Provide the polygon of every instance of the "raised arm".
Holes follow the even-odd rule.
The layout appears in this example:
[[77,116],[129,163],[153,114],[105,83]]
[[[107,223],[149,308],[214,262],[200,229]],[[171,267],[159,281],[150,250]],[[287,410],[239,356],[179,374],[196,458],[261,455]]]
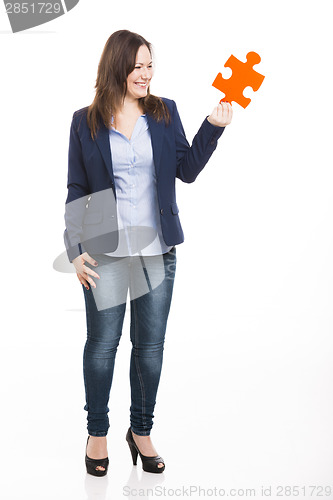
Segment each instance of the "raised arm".
[[177,177],[183,181],[189,183],[193,182],[209,160],[217,145],[218,140],[224,131],[226,126],[231,122],[232,116],[232,109],[229,103],[222,103],[217,106],[209,116],[205,118],[190,146],[186,138],[185,134],[177,108],[175,103],[172,118],[175,130],[175,134],[177,157]]

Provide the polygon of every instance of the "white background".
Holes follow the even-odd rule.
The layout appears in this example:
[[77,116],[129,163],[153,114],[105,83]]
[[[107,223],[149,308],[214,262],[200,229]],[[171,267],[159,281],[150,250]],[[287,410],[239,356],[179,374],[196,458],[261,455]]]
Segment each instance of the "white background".
[[[242,489],[235,498],[251,497],[246,488],[256,488],[256,498],[264,497],[260,487],[271,488],[271,498],[287,498],[288,489],[278,495],[277,486],[298,486],[299,498],[333,498],[332,255],[332,29],[332,1],[230,1],[181,2],[82,0],[72,11],[50,23],[13,35],[3,7],[0,16],[2,236],[1,241],[2,308],[1,323],[1,496],[6,499],[61,500],[122,498],[125,485],[132,489],[132,499],[149,488],[165,487],[164,496],[176,496],[179,488],[223,489]],[[164,362],[151,439],[167,463],[164,475],[142,474],[141,461],[133,469],[125,436],[129,423],[129,315],[126,320],[118,352],[110,403],[108,445],[110,467],[108,476],[98,479],[86,474],[84,460],[87,431],[82,366],[86,324],[82,290],[75,274],[58,273],[52,268],[53,260],[64,251],[63,240],[69,130],[73,111],[92,103],[98,62],[108,36],[119,28],[136,31],[153,43],[156,55],[156,70],[151,93],[175,99],[189,141],[222,96],[211,84],[219,70],[227,78],[232,72],[222,66],[231,54],[244,61],[248,51],[258,51],[263,61],[255,68],[266,77],[258,92],[244,91],[253,100],[246,110],[235,104],[232,124],[227,127],[211,160],[193,185],[177,184],[177,199],[186,241],[177,247],[178,266],[164,352]],[[331,497],[318,488],[331,485]],[[192,489],[190,498],[200,498]]]

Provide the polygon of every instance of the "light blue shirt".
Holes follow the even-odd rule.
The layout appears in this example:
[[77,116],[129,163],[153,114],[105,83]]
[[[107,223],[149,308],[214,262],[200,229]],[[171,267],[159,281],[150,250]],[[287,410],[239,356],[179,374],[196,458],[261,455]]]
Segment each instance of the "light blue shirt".
[[141,115],[136,123],[130,140],[111,126],[109,136],[117,201],[117,210],[119,233],[119,244],[115,252],[105,254],[117,257],[138,255],[139,253],[144,256],[161,254],[169,251],[172,247],[165,244],[162,234],[157,196],[155,167],[153,157],[151,138],[146,115]]

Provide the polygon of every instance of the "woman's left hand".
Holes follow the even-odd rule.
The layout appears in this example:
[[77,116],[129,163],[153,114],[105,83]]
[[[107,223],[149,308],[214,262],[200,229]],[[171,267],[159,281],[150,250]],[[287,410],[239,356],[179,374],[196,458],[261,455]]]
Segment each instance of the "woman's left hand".
[[207,117],[208,121],[213,125],[215,126],[224,127],[227,125],[231,123],[233,112],[231,104],[227,102],[223,102],[218,104],[218,106],[214,108],[210,116]]

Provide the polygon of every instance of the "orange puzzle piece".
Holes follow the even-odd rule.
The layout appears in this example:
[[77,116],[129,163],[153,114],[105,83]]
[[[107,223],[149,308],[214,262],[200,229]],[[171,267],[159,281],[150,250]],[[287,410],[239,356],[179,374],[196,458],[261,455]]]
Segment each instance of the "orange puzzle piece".
[[223,79],[221,72],[217,75],[212,85],[216,88],[224,93],[226,96],[219,101],[229,102],[235,101],[245,109],[252,100],[243,96],[243,90],[248,86],[252,87],[253,91],[257,91],[261,85],[265,77],[253,69],[253,66],[257,64],[261,61],[261,57],[255,52],[249,52],[246,57],[247,61],[246,63],[241,62],[235,56],[231,55],[223,67],[229,67],[232,71],[232,76],[228,79]]

